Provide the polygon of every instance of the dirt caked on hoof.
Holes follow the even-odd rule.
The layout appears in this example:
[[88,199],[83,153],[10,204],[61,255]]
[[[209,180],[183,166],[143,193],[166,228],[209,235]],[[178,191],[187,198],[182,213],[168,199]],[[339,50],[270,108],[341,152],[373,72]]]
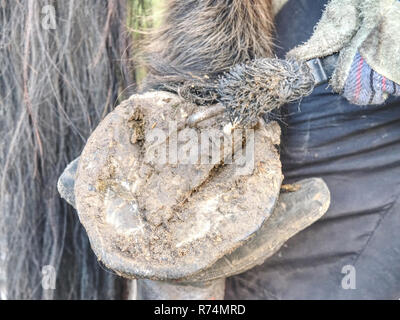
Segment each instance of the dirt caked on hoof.
[[75,200],[80,220],[86,229],[93,249],[100,260],[107,266],[121,275],[132,278],[145,278],[162,280],[183,278],[205,269],[246,242],[262,225],[271,214],[278,198],[282,180],[281,165],[275,145],[279,144],[280,129],[277,123],[271,123],[241,132],[227,130],[227,122],[222,112],[193,124],[190,120],[198,113],[214,107],[202,107],[183,101],[176,95],[164,92],[150,92],[142,95],[135,95],[122,103],[101,122],[89,139],[80,158],[75,185]]

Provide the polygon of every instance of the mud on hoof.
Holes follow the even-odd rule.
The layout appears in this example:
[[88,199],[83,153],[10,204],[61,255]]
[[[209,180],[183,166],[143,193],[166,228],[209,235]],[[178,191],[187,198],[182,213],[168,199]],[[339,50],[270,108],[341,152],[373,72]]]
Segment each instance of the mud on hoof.
[[[200,107],[182,100],[176,95],[164,92],[152,92],[141,95],[135,95],[120,105],[104,119],[90,137],[79,161],[75,185],[75,200],[80,219],[87,231],[93,249],[100,260],[107,266],[123,276],[134,278],[146,278],[158,280],[179,279],[206,269],[225,255],[235,250],[251,237],[271,214],[277,201],[283,177],[278,153],[274,145],[279,144],[280,129],[276,123],[269,123],[266,127],[258,126],[254,130],[253,166],[244,174],[236,174],[243,169],[239,161],[226,165],[226,160],[230,158],[239,159],[237,152],[245,139],[232,138],[233,133],[224,129],[227,122],[223,114],[189,125],[191,116],[208,107]],[[201,137],[202,132],[210,132],[231,142],[215,162],[200,161],[194,164],[179,163],[186,150],[193,150],[193,136]],[[198,158],[206,160],[209,155],[209,144],[206,148],[200,143]],[[178,162],[170,161],[174,156],[172,147],[175,143],[179,152]],[[163,150],[167,150],[166,161],[158,161],[163,155]],[[217,139],[211,141],[211,147],[218,147]]]

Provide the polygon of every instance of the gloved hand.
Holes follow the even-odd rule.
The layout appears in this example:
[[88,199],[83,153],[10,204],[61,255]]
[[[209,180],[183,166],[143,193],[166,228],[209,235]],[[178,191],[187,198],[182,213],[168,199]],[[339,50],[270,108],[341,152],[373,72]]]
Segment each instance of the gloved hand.
[[[244,272],[256,265],[261,264],[268,258],[278,251],[285,242],[296,234],[310,225],[322,217],[328,209],[330,204],[330,193],[328,187],[322,179],[316,178],[309,178],[297,182],[295,185],[288,185],[282,186],[281,193],[271,217],[267,221],[245,245],[239,247],[231,253],[220,259],[210,267],[180,281],[188,282],[209,281],[230,276]],[[61,196],[70,204],[75,207],[74,185],[79,159],[78,157],[68,165],[58,181],[58,190]]]
[[304,44],[295,48],[288,53],[287,57],[305,61],[316,58],[322,58],[339,52],[338,63],[330,81],[334,91],[340,93],[352,103],[362,105],[383,103],[389,95],[400,95],[400,0],[330,0],[320,20],[315,29],[313,36]]

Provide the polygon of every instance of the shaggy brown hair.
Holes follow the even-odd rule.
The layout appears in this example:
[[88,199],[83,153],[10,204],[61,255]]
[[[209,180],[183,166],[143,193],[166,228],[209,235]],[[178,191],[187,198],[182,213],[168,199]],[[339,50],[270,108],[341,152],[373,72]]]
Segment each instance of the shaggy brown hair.
[[189,80],[212,78],[217,74],[228,70],[232,65],[256,58],[263,57],[270,57],[272,53],[273,16],[271,0],[169,0],[163,27],[151,39],[147,52],[147,64],[149,75],[146,81],[145,88],[154,87],[170,82],[181,82]]

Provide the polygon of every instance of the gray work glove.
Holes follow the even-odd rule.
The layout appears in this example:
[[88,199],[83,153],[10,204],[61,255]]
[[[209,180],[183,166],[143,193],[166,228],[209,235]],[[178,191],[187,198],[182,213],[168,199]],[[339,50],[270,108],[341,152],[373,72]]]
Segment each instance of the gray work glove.
[[342,94],[352,103],[362,105],[383,103],[389,95],[400,95],[400,0],[331,0],[328,4],[310,39],[304,44],[295,48],[288,53],[287,57],[305,61],[316,58],[322,58],[339,52],[339,57],[337,65],[330,82],[335,92]]
[[[284,185],[273,213],[263,226],[246,243],[229,254],[220,259],[210,267],[181,280],[183,282],[201,282],[214,280],[227,277],[241,273],[263,262],[277,251],[290,238],[322,217],[328,209],[330,204],[330,195],[328,187],[322,179],[317,178],[303,179],[294,185]],[[79,157],[69,164],[59,179],[58,184],[58,189],[61,196],[70,204],[75,207],[74,187]]]

